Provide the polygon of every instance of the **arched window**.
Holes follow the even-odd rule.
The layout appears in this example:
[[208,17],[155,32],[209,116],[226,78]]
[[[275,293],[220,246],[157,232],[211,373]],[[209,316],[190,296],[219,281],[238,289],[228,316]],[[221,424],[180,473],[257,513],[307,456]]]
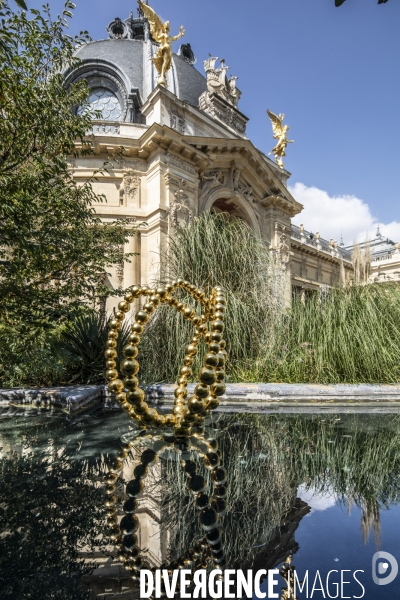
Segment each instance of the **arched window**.
[[[114,93],[108,89],[100,87],[91,90],[88,98],[89,106],[86,110],[95,111],[101,111],[100,119],[107,121],[120,121],[122,112],[121,105],[118,99]],[[82,111],[82,107],[78,111],[81,115]]]

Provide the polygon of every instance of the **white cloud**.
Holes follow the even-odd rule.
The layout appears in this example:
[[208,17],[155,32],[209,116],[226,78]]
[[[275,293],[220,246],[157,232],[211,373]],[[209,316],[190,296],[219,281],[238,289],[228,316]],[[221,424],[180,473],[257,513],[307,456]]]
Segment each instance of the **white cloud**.
[[323,511],[328,509],[336,505],[336,498],[332,490],[330,490],[324,494],[319,493],[312,487],[309,488],[304,484],[298,488],[297,492],[297,496],[311,507],[311,512],[318,511]]
[[305,206],[303,211],[293,219],[293,223],[297,225],[303,224],[306,230],[314,232],[318,231],[323,238],[328,239],[332,238],[339,242],[342,233],[345,245],[352,244],[354,240],[362,242],[367,238],[371,239],[375,237],[378,224],[383,235],[395,241],[400,241],[400,223],[395,221],[387,224],[381,223],[373,215],[367,203],[353,195],[329,196],[327,192],[315,187],[308,187],[301,183],[297,183],[289,187],[289,190],[296,200]]

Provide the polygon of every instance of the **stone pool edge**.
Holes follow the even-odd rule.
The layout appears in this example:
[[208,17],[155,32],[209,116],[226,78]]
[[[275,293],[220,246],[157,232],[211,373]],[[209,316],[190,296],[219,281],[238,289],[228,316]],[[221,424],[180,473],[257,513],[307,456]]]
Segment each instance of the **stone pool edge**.
[[[363,384],[355,385],[337,384],[333,385],[273,383],[267,384],[244,384],[227,384],[227,392],[221,399],[219,411],[226,412],[267,412],[272,413],[283,412],[287,413],[344,412],[366,412],[371,413],[380,412],[389,413],[400,412],[400,385],[372,385]],[[57,407],[71,413],[103,406],[119,408],[103,385],[92,385],[31,389],[8,389],[0,390],[0,406],[34,406],[42,408],[50,408]],[[146,386],[147,403],[162,409],[168,409],[173,405],[175,384]],[[195,384],[189,384],[188,389],[189,396],[193,392]]]

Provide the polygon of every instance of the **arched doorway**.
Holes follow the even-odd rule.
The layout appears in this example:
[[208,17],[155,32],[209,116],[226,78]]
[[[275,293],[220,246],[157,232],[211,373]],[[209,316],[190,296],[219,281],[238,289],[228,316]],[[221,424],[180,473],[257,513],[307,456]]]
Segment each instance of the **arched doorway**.
[[232,196],[232,190],[226,190],[226,194],[223,190],[217,190],[209,196],[203,210],[207,210],[218,213],[224,212],[232,218],[239,218],[245,221],[254,231],[260,235],[260,229],[255,210],[250,205],[249,201],[243,198],[239,195]]

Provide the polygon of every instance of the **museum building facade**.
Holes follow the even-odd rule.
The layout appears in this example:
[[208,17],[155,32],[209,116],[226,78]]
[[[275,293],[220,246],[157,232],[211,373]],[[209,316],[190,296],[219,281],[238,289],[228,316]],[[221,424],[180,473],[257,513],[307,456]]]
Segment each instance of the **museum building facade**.
[[[148,21],[139,8],[137,19],[131,14],[126,20],[116,19],[107,26],[108,38],[91,42],[78,48],[76,54],[80,61],[79,65],[65,73],[67,85],[84,78],[90,87],[89,101],[91,109],[99,111],[100,119],[95,121],[90,135],[94,153],[69,160],[77,182],[87,180],[109,160],[111,166],[93,181],[94,192],[104,195],[107,201],[94,206],[104,222],[127,217],[135,226],[146,223],[123,249],[138,255],[112,274],[108,284],[115,288],[150,283],[160,276],[160,259],[168,239],[178,228],[188,226],[195,217],[205,211],[224,212],[244,220],[265,240],[282,272],[283,292],[289,302],[293,291],[300,294],[336,284],[351,277],[352,270],[351,253],[332,240],[328,241],[300,227],[292,226],[291,219],[304,208],[289,192],[287,184],[290,174],[253,145],[246,135],[247,117],[239,110],[240,92],[224,61],[211,56],[204,62],[204,75],[195,68],[196,59],[189,43],[182,44],[177,54],[173,54],[171,67],[167,73],[168,88],[157,84],[157,74],[153,60],[159,46],[152,38]],[[124,147],[123,157],[118,155]]]

